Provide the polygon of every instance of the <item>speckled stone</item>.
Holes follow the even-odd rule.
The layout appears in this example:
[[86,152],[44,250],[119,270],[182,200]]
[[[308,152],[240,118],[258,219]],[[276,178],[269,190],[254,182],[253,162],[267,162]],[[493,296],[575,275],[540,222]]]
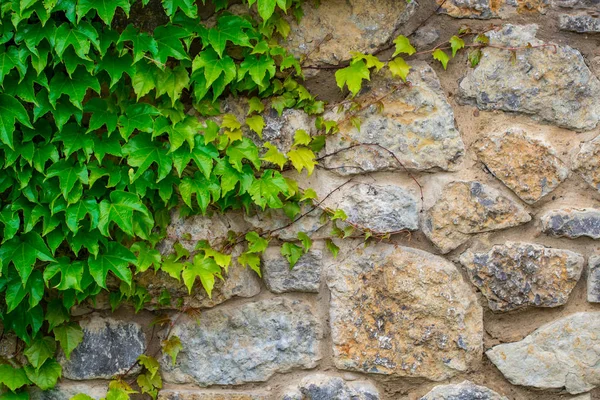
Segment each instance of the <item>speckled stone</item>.
[[318,249],[312,249],[307,253],[301,256],[293,268],[291,270],[289,263],[285,257],[281,255],[281,247],[268,247],[262,256],[262,267],[263,277],[265,284],[269,290],[275,293],[296,292],[307,292],[318,293],[321,281],[322,263],[322,252]]
[[496,245],[486,252],[479,252],[467,251],[461,255],[460,261],[467,270],[471,282],[478,287],[482,294],[487,298],[490,309],[494,311],[510,311],[532,306],[537,307],[553,307],[564,305],[567,301],[571,292],[579,280],[583,269],[584,259],[581,255],[567,250],[547,248],[536,244],[507,242],[502,245]]
[[[347,175],[380,171],[400,171],[413,170],[424,171],[451,170],[455,168],[464,152],[464,144],[455,124],[453,111],[441,87],[437,76],[431,67],[423,62],[414,62],[407,79],[410,85],[401,85],[399,80],[383,73],[373,76],[372,81],[363,83],[363,90],[356,100],[361,104],[368,104],[383,97],[383,110],[374,104],[357,113],[361,121],[360,131],[348,121],[340,122],[340,134],[328,136],[324,152],[331,155],[322,160],[325,167],[340,175]],[[333,112],[325,117],[328,119],[341,121],[346,118],[346,112]],[[383,147],[361,145],[357,147],[351,147],[359,143],[375,144]]]
[[263,382],[275,374],[287,372],[293,369],[301,369],[314,368],[321,357],[319,350],[319,340],[322,335],[319,322],[307,302],[283,298],[275,298],[227,307],[223,306],[203,312],[197,320],[192,318],[179,322],[171,332],[180,338],[183,347],[173,367],[170,357],[164,355],[161,359],[161,372],[165,381],[171,383],[193,383],[203,387],[213,385],[236,385],[252,382]]
[[476,385],[469,381],[464,381],[459,384],[452,384],[436,386],[428,393],[424,396],[419,399],[421,400],[509,400],[508,398],[497,393],[486,387],[482,386]]
[[557,320],[542,326],[519,342],[500,344],[487,351],[486,355],[512,384],[532,387],[539,389],[563,389],[572,394],[577,394],[589,391],[600,384],[600,318],[600,312],[579,312]]
[[74,396],[78,394],[84,394],[96,400],[106,397],[108,388],[108,384],[104,382],[97,382],[93,383],[87,382],[76,382],[68,381],[63,379],[52,389],[45,391],[43,391],[34,386],[29,387],[28,391],[30,395],[30,400],[69,400]]
[[598,136],[590,141],[582,144],[579,151],[575,157],[574,163],[574,170],[582,176],[582,177],[591,187],[600,192],[600,136]]
[[520,225],[531,220],[530,216],[523,207],[503,195],[495,189],[476,181],[465,182],[461,181],[455,181],[446,185],[437,201],[425,214],[422,225],[423,232],[432,242],[440,252],[447,253],[468,241],[472,234],[503,229]]
[[330,318],[334,363],[337,368],[373,374],[380,374],[395,377],[420,377],[439,381],[470,370],[482,355],[482,310],[471,288],[454,264],[440,257],[415,249],[381,243],[367,248],[361,245],[351,246],[327,267],[327,283],[331,291]]
[[370,382],[366,381],[346,381],[339,377],[322,374],[313,374],[302,379],[298,385],[294,385],[285,390],[283,396],[283,400],[380,400],[378,389]]
[[600,239],[600,209],[596,209],[588,208],[580,209],[564,208],[566,209],[551,210],[547,212],[541,217],[542,231],[550,235],[558,237],[565,237],[573,239],[580,237],[589,237],[593,239]]
[[595,10],[599,9],[600,5],[600,0],[551,0],[553,7],[557,8],[570,9],[586,9]]
[[289,218],[282,209],[272,209],[268,208],[263,211],[255,208],[251,214],[244,214],[244,218],[253,230],[259,230],[266,231],[275,230],[276,236],[282,240],[289,241],[298,240],[297,236],[299,232],[304,232],[310,237],[315,238],[326,237],[330,236],[328,231],[324,233],[323,224],[321,217],[324,212],[319,207],[315,208],[304,204],[301,208],[301,215],[306,214],[304,217],[296,221]]
[[520,128],[511,127],[489,134],[477,141],[474,146],[478,156],[492,174],[501,181],[526,203],[533,204],[551,192],[569,176],[569,170],[566,166],[557,156],[554,150],[539,140],[533,138]]
[[[506,50],[495,48],[484,48],[480,62],[475,69],[469,69],[459,86],[459,98],[463,103],[472,104],[483,110],[498,110],[522,113],[558,126],[578,131],[592,130],[600,120],[600,102],[596,101],[600,96],[600,82],[587,66],[580,52],[566,45],[553,46],[519,50],[516,54],[516,59]],[[518,26],[507,24],[497,31],[491,31],[486,34],[490,40],[490,44],[500,46],[536,46],[547,44],[536,38],[537,24]]]
[[62,377],[74,380],[101,379],[111,379],[116,375],[124,373],[134,365],[139,355],[143,354],[145,349],[145,336],[140,325],[136,323],[116,320],[111,318],[103,318],[97,315],[79,322],[84,334],[83,341],[71,354],[69,361],[62,354],[58,359],[62,367]]
[[158,395],[158,400],[269,400],[269,397],[265,394],[260,393],[253,391],[247,391],[211,390],[181,389],[162,389]]
[[588,264],[587,291],[587,298],[588,302],[595,303],[600,303],[600,255],[593,255],[589,257]]
[[559,16],[559,23],[560,29],[580,33],[596,33],[600,32],[600,18],[589,15],[581,14],[583,15],[572,15],[564,14]]
[[502,18],[514,14],[525,11],[531,12],[544,13],[549,0],[444,0],[436,0],[440,6],[439,13],[449,15],[455,18],[483,19]]

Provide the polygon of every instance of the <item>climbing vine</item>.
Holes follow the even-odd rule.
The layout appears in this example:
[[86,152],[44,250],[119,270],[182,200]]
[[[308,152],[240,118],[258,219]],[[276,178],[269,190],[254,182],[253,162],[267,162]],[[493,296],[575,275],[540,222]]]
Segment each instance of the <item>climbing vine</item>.
[[[345,237],[360,229],[348,222],[340,229],[334,224],[347,218],[343,211],[325,208],[312,189],[303,190],[282,172],[291,168],[310,175],[326,155],[316,158],[328,135],[339,133],[339,123],[348,122],[360,130],[359,112],[369,105],[354,101],[364,81],[385,67],[403,85],[411,68],[403,57],[419,54],[404,35],[394,39],[395,50],[389,60],[355,52],[349,64],[336,67],[335,79],[339,87],[351,91],[348,121],[336,122],[324,120],[325,103],[314,98],[302,84],[304,58],[297,59],[279,44],[290,33],[290,19],[302,17],[300,0],[245,0],[247,14],[230,13],[227,0],[212,0],[213,16],[203,21],[193,0],[161,0],[166,23],[146,32],[129,14],[149,6],[149,0],[11,0],[0,3],[0,283],[2,335],[13,334],[20,340],[14,356],[0,360],[0,399],[26,399],[28,384],[47,390],[55,385],[63,372],[55,354],[61,351],[67,359],[84,337],[80,326],[70,318],[71,307],[92,300],[107,290],[112,308],[128,300],[139,310],[151,299],[147,290],[136,284],[134,276],[151,268],[184,283],[190,293],[200,285],[210,297],[216,281],[223,278],[233,261],[233,247],[244,247],[235,260],[260,275],[260,255],[281,230],[234,232],[216,247],[199,240],[192,254],[177,242],[174,253],[162,256],[155,246],[165,238],[172,210],[177,207],[181,216],[281,208],[293,223],[320,206],[334,226],[332,236]],[[270,107],[280,115],[287,108],[297,108],[316,116],[317,136],[298,129],[290,150],[284,153],[274,144],[254,141],[243,132],[252,132],[262,139],[264,112]],[[476,34],[474,45],[466,45],[463,39],[471,31],[463,31],[429,53],[444,66],[462,48],[470,48],[469,59],[476,66],[487,38]],[[142,370],[136,381],[139,390],[155,398],[162,385],[156,355],[143,354],[137,361]],[[313,243],[302,231],[295,242],[282,243],[281,251],[292,267]],[[219,99],[244,94],[249,112],[243,117],[220,112]],[[174,362],[182,344],[171,332],[176,318],[156,321],[169,327],[161,348]],[[110,383],[107,399],[123,399],[135,392],[124,378]],[[326,246],[337,256],[338,248],[330,238]],[[161,304],[170,304],[168,292],[156,300]],[[364,230],[366,238],[386,235]],[[354,146],[376,144],[350,143]]]

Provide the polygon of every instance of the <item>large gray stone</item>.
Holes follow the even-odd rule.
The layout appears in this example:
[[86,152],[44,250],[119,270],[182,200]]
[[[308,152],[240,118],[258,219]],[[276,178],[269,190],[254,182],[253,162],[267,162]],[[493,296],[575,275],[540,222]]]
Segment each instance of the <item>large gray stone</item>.
[[[556,45],[551,47],[523,48],[516,52],[516,57],[512,57],[509,51],[503,49],[487,47],[482,50],[483,54],[477,67],[469,70],[459,86],[459,96],[463,102],[474,105],[483,110],[499,110],[522,113],[558,126],[579,131],[594,129],[600,120],[600,103],[595,100],[600,97],[600,81],[588,68],[580,52],[566,45]],[[516,26],[512,25],[504,25],[500,30],[487,32],[491,45],[496,46],[523,47],[529,45],[536,46],[548,44],[536,39],[537,25]]]
[[415,0],[402,1],[388,0],[328,0],[323,2],[308,1],[303,4],[303,16],[299,23],[290,18],[291,26],[291,31],[284,45],[295,55],[307,57],[306,65],[323,64],[337,64],[342,61],[350,59],[354,51],[365,53],[372,53],[395,37],[395,32],[410,18],[417,8],[418,4]]
[[[265,232],[272,232],[273,236],[277,237],[282,240],[289,241],[298,240],[297,233],[302,232],[313,238],[320,237],[328,237],[330,232],[323,232],[324,223],[322,219],[323,210],[318,207],[307,205],[302,205],[300,214],[293,219],[289,218],[282,209],[272,209],[268,208],[263,211],[259,209],[255,209],[251,214],[245,214],[244,218],[253,229]],[[300,215],[304,215],[303,217],[296,220]]]
[[470,370],[482,355],[482,310],[471,288],[454,264],[442,258],[420,250],[381,243],[364,249],[362,245],[349,245],[327,269],[327,283],[331,291],[330,318],[334,363],[337,368],[396,377],[419,377],[435,380],[442,380]]
[[592,389],[600,384],[600,321],[600,312],[579,312],[542,326],[519,342],[503,344],[494,347],[485,353],[488,357],[512,384],[532,387],[540,389],[560,389],[565,388],[571,394],[583,393]]
[[158,400],[268,400],[269,396],[258,391],[250,391],[208,390],[186,389],[162,389],[158,395]]
[[97,383],[83,382],[72,382],[63,380],[50,390],[43,391],[34,386],[29,388],[30,400],[69,400],[74,396],[78,394],[84,394],[96,400],[106,397],[108,389],[108,383],[104,382]]
[[594,303],[600,303],[600,256],[594,255],[589,257],[588,264],[587,291],[587,301]]
[[324,201],[323,206],[333,209],[343,209],[347,216],[347,222],[361,229],[380,234],[392,233],[406,230],[413,231],[418,229],[419,212],[416,198],[411,192],[400,186],[366,183],[359,183],[352,185],[346,185],[328,199]]
[[313,374],[302,379],[300,383],[289,388],[283,393],[283,400],[379,400],[379,393],[377,389],[371,382],[365,381],[346,381],[339,377],[322,374]]
[[520,225],[531,220],[530,216],[523,207],[504,196],[493,188],[476,181],[467,182],[455,181],[446,185],[437,201],[425,214],[422,229],[425,234],[442,253],[447,253],[468,241],[473,234],[498,230]]
[[508,17],[511,14],[524,11],[533,12],[544,13],[548,0],[436,0],[440,7],[438,11],[440,13],[449,15],[455,18],[483,19],[502,18]]
[[582,144],[579,151],[575,157],[574,164],[574,168],[590,186],[599,191],[600,191],[600,136],[598,136],[590,141]]
[[262,271],[265,284],[269,290],[275,293],[294,292],[310,292],[317,293],[320,287],[322,267],[322,252],[318,249],[312,249],[301,257],[291,270],[289,263],[285,257],[281,255],[281,246],[267,248],[262,257]]
[[565,237],[573,239],[584,236],[596,239],[600,239],[600,209],[594,209],[590,208],[578,209],[564,208],[566,209],[551,210],[547,212],[541,217],[542,229],[547,234],[558,237]]
[[492,173],[524,201],[529,204],[533,204],[551,192],[569,176],[569,170],[566,166],[557,156],[554,150],[542,142],[531,137],[521,128],[509,127],[490,134],[478,140],[474,146],[479,158]]
[[319,350],[319,340],[321,332],[318,320],[307,303],[283,298],[278,298],[209,310],[201,314],[198,321],[192,319],[183,321],[176,325],[172,333],[180,338],[183,348],[177,358],[176,365],[172,365],[171,359],[165,355],[161,360],[163,379],[171,383],[193,383],[200,386],[219,385],[236,385],[251,382],[264,382],[276,373],[283,373],[295,368],[299,369],[314,368],[321,357]]
[[58,359],[62,366],[62,374],[64,378],[75,380],[98,379],[111,379],[116,375],[125,373],[135,364],[137,359],[145,350],[145,336],[140,325],[136,323],[116,320],[111,318],[103,318],[97,315],[79,322],[84,334],[83,341],[71,354],[69,361],[62,354]]
[[600,7],[600,0],[552,0],[552,5],[557,8],[572,9],[579,9],[598,10]]
[[[360,131],[348,121],[340,122],[340,134],[328,136],[326,144],[326,154],[334,154],[323,159],[324,166],[339,174],[344,175],[382,171],[396,171],[415,170],[422,171],[454,169],[464,152],[464,145],[459,132],[456,128],[453,111],[432,68],[424,62],[414,62],[407,79],[409,84],[405,85],[389,75],[382,73],[374,76],[370,83],[365,82],[363,91],[356,100],[361,104],[372,104],[377,99],[382,98],[383,109],[376,103],[355,114],[361,121]],[[347,118],[346,112],[328,114],[327,119],[342,121]]]
[[459,384],[452,384],[436,386],[419,400],[508,400],[508,398],[497,393],[486,387],[482,386],[476,385],[469,381],[464,381]]
[[583,269],[584,259],[581,255],[567,250],[553,249],[534,244],[507,242],[502,245],[496,245],[486,252],[478,252],[468,251],[462,254],[460,261],[466,268],[471,281],[482,293],[487,298],[489,307],[494,311],[510,311],[531,306],[540,307],[554,307],[563,305],[567,302],[569,295],[579,280]]
[[576,15],[572,15],[564,14],[559,16],[559,25],[561,30],[571,31],[579,33],[600,33],[600,18],[589,15],[582,14]]

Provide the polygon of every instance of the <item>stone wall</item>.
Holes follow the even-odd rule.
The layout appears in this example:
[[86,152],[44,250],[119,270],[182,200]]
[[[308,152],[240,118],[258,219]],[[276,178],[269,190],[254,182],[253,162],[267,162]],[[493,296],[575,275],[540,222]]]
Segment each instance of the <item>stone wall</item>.
[[[344,208],[352,224],[380,233],[390,233],[391,239],[366,247],[361,239],[338,240],[340,254],[335,260],[323,245],[332,227],[321,226],[319,209],[281,232],[281,239],[294,239],[297,231],[307,231],[316,243],[291,272],[276,247],[267,250],[262,261],[264,280],[238,266],[231,267],[227,281],[219,284],[211,300],[200,288],[188,297],[184,287],[167,276],[148,273],[137,280],[156,295],[166,288],[186,306],[202,308],[199,323],[184,315],[173,329],[184,345],[175,365],[166,357],[161,360],[165,386],[159,397],[166,400],[325,399],[462,399],[600,399],[600,237],[600,0],[445,0],[420,0],[323,0],[318,12],[308,5],[301,25],[293,24],[288,46],[298,54],[310,54],[304,66],[334,65],[348,59],[351,51],[376,52],[400,33],[408,35],[419,50],[427,50],[453,36],[463,24],[489,32],[490,44],[477,67],[469,68],[465,53],[452,60],[446,72],[427,55],[415,57],[408,84],[384,99],[382,113],[369,106],[361,112],[362,130],[342,124],[342,134],[329,138],[322,155],[329,154],[311,177],[297,177],[303,187],[313,187],[322,198],[341,185],[323,206]],[[142,350],[156,348],[164,332],[153,331],[149,321],[164,310],[157,304],[135,315],[126,307],[111,315],[100,302],[93,308],[79,310],[85,341],[63,365],[64,381],[52,392],[34,394],[39,398],[65,399],[81,391],[102,398],[109,376],[128,370]],[[197,239],[215,240],[233,230],[280,228],[289,223],[281,212],[253,215],[232,215],[175,219],[161,251],[170,253],[176,240],[192,247]],[[298,110],[268,116],[264,136],[283,150],[296,129],[314,130],[313,121]],[[307,86],[322,98],[333,103],[343,100],[330,69],[307,68]],[[377,98],[397,84],[384,74],[367,83],[359,99]],[[230,112],[243,112],[244,102],[229,101],[223,106]],[[348,148],[347,138],[372,145]],[[517,47],[516,57],[501,47]],[[329,118],[342,120],[345,115],[332,113]]]

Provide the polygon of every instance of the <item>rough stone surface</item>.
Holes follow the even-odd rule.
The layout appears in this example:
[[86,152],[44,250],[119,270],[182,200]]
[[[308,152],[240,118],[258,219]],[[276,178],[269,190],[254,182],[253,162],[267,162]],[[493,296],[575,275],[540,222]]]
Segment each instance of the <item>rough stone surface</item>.
[[99,383],[88,383],[70,382],[63,380],[50,390],[43,391],[34,386],[29,389],[30,399],[33,400],[69,400],[74,396],[78,394],[84,394],[92,398],[97,400],[105,397],[107,392],[107,385],[105,382]]
[[260,230],[264,231],[275,230],[279,238],[286,241],[297,240],[297,236],[299,232],[303,232],[312,238],[323,236],[327,237],[329,233],[320,234],[324,225],[321,219],[323,212],[319,207],[311,211],[313,207],[305,205],[301,207],[301,215],[307,213],[304,217],[295,222],[288,217],[282,209],[266,209],[265,211],[257,210],[252,215],[244,214],[244,218],[254,230]]
[[600,209],[594,209],[590,208],[578,209],[564,208],[566,209],[551,210],[545,213],[541,218],[543,232],[556,237],[566,237],[572,239],[584,236],[596,239],[600,239]]
[[552,4],[554,7],[572,9],[581,9],[598,10],[598,7],[600,7],[600,0],[552,0]]
[[548,2],[547,0],[445,0],[436,0],[441,7],[437,12],[449,15],[455,18],[486,19],[497,18],[501,18],[511,13],[527,11],[542,13],[544,12]]
[[376,387],[371,383],[367,381],[352,381],[348,382],[339,377],[324,375],[326,374],[313,374],[302,379],[299,385],[290,388],[283,393],[283,400],[379,400],[379,393]]
[[384,234],[406,230],[414,230],[418,229],[419,210],[415,196],[409,191],[400,186],[390,185],[382,185],[366,183],[359,183],[345,186],[330,199],[324,202],[325,206],[334,209],[342,209],[348,217],[346,221],[365,230]]
[[171,390],[168,389],[159,391],[158,398],[160,400],[268,400],[269,398],[267,395],[253,392],[229,391],[205,390]]
[[[136,275],[135,280],[137,284],[147,289],[152,299],[146,307],[150,309],[171,308],[176,309],[181,307],[204,308],[212,307],[234,297],[242,297],[247,298],[257,295],[260,291],[260,283],[257,274],[248,268],[242,266],[234,261],[224,276],[224,280],[216,280],[211,299],[201,286],[198,279],[190,295],[184,283],[176,280],[163,271],[156,272],[149,270],[143,273]],[[158,300],[163,290],[167,290],[172,298],[169,305],[158,305]]]
[[450,384],[437,386],[419,400],[508,400],[508,398],[499,394],[488,388],[482,386],[476,385],[469,381],[464,381],[459,384]]
[[600,303],[600,256],[594,255],[589,257],[588,264],[587,291],[587,298],[589,302],[596,303]]
[[493,246],[488,252],[477,252],[467,251],[461,256],[460,261],[467,269],[470,280],[482,293],[487,298],[489,307],[494,311],[509,311],[530,306],[541,307],[554,307],[563,305],[567,302],[569,295],[577,283],[583,270],[584,258],[579,254],[566,250],[547,248],[536,244],[524,243],[506,242],[506,244]]
[[589,15],[570,15],[564,14],[559,17],[559,21],[560,29],[581,33],[596,33],[600,32],[600,18]]
[[291,32],[285,45],[293,53],[299,56],[308,55],[307,65],[324,63],[331,64],[337,64],[341,61],[350,59],[353,51],[364,53],[372,53],[393,38],[395,31],[405,23],[419,6],[415,0],[398,2],[394,0],[329,0],[322,2],[316,7],[316,2],[312,1],[305,2],[303,7],[304,15],[299,24],[291,20]]
[[540,141],[529,136],[521,128],[510,128],[490,134],[476,142],[475,147],[478,157],[492,173],[524,201],[529,204],[533,204],[552,191],[569,176],[569,170],[552,149]]
[[91,318],[81,321],[80,325],[84,334],[83,342],[72,352],[69,361],[63,355],[58,359],[62,366],[62,374],[64,378],[75,380],[96,379],[111,379],[115,375],[122,374],[134,365],[139,355],[145,351],[145,336],[139,324],[125,321],[120,321],[110,318],[103,318],[93,314]]
[[579,312],[544,325],[519,342],[503,344],[494,347],[485,353],[488,357],[511,383],[518,385],[529,386],[540,389],[560,389],[564,387],[571,394],[583,393],[592,389],[600,384],[600,327],[600,312]]
[[454,181],[445,186],[440,197],[436,202],[425,214],[422,229],[425,234],[442,253],[446,253],[458,247],[469,240],[471,234],[486,232],[517,226],[530,221],[531,217],[523,207],[504,196],[494,189],[475,181],[468,182]]
[[444,259],[420,250],[384,244],[379,244],[365,249],[360,245],[343,255],[328,268],[327,283],[331,291],[330,318],[334,362],[337,368],[398,377],[421,377],[433,380],[442,380],[469,370],[474,362],[480,358],[482,349],[482,311],[472,290],[454,265]]
[[266,250],[262,256],[262,271],[265,284],[269,290],[275,293],[294,292],[309,292],[318,293],[321,281],[322,263],[322,252],[317,249],[312,249],[301,257],[292,269],[290,269],[289,263],[285,257],[281,255],[280,247],[271,247]]
[[[559,126],[579,131],[593,129],[600,121],[600,103],[595,100],[600,96],[600,81],[588,68],[580,52],[568,46],[554,46],[519,50],[516,54],[516,61],[506,49],[486,48],[477,67],[469,70],[466,76],[459,85],[459,97],[466,103],[473,104],[483,110],[499,110],[523,113]],[[501,30],[487,32],[491,44],[498,46],[538,46],[546,43],[536,39],[537,25],[516,26],[507,24]]]
[[163,377],[165,381],[173,383],[194,383],[200,386],[219,385],[235,385],[250,382],[260,382],[265,381],[276,373],[283,373],[295,368],[314,368],[321,357],[319,351],[320,325],[307,303],[282,298],[278,298],[239,305],[229,308],[222,307],[202,313],[198,323],[194,320],[183,321],[175,326],[172,333],[181,339],[183,348],[178,356],[176,366],[172,365],[170,358],[165,357],[161,360]]
[[428,26],[424,26],[417,29],[409,38],[411,43],[416,49],[420,50],[424,50],[436,43],[440,37],[440,30],[436,28]]
[[599,136],[590,141],[582,144],[579,151],[574,160],[574,168],[590,186],[599,191],[600,191],[600,136]]
[[[369,104],[382,97],[383,111],[379,110],[375,104],[357,113],[361,121],[360,131],[347,121],[340,124],[340,134],[329,136],[325,148],[327,154],[334,154],[324,160],[325,167],[341,175],[345,175],[378,171],[403,171],[407,169],[422,171],[453,169],[464,152],[464,145],[459,132],[455,126],[453,111],[442,90],[438,78],[430,66],[422,62],[415,62],[407,79],[410,85],[399,85],[398,79],[394,79],[383,73],[364,85],[363,93],[358,96],[358,103]],[[329,114],[328,119],[341,120],[345,118],[345,112]],[[351,147],[359,143],[374,144]]]

